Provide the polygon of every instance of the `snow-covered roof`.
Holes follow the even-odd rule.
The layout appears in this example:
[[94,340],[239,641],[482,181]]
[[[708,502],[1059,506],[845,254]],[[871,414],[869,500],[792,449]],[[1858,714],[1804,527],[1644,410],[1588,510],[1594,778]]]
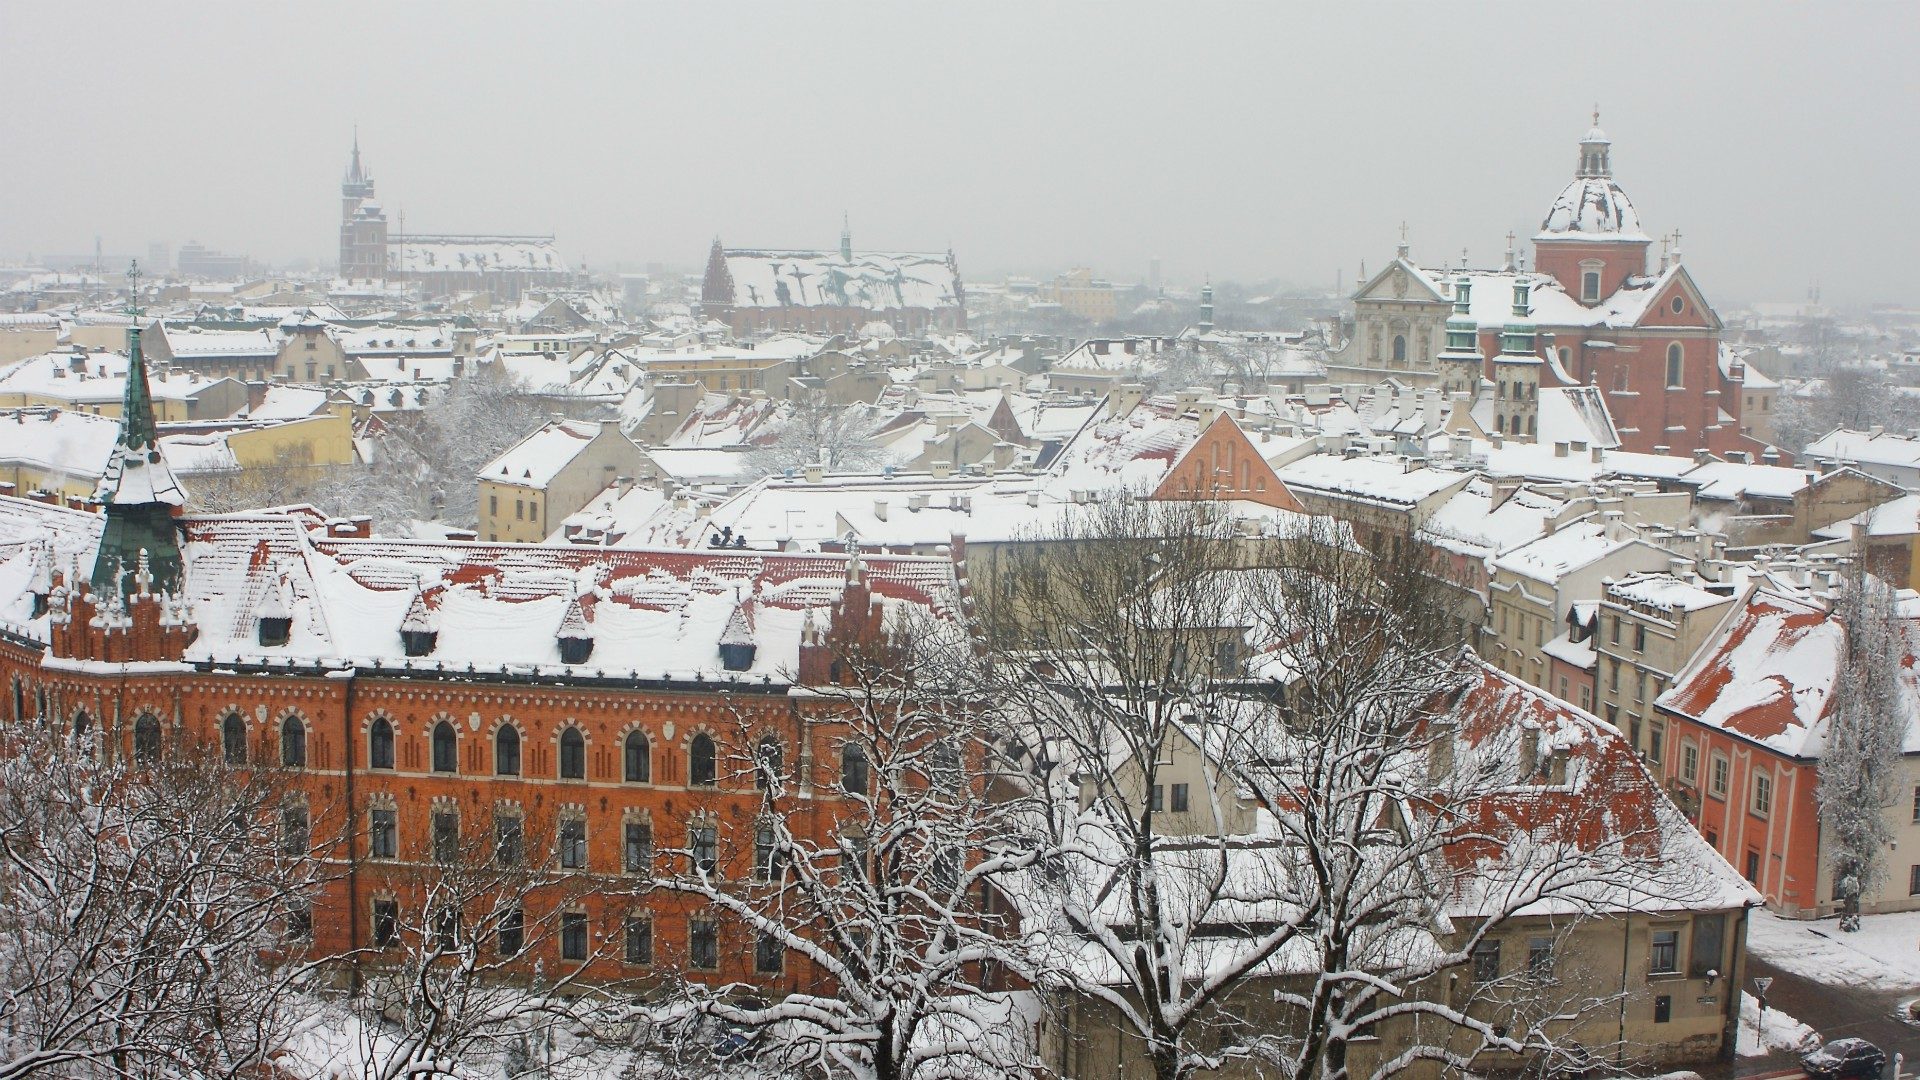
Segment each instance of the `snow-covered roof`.
[[1349,457],[1324,453],[1298,459],[1275,470],[1290,490],[1333,495],[1404,508],[1413,507],[1449,490],[1464,487],[1471,478],[1471,474],[1421,467],[1394,458],[1361,456]]
[[[96,351],[87,353],[59,352],[25,358],[0,370],[0,394],[21,394],[81,404],[119,404],[124,398],[128,361],[125,353]],[[149,393],[153,400],[190,401],[227,379],[211,379],[199,373],[172,369],[162,372],[149,372]]]
[[960,284],[954,267],[946,254],[901,252],[853,252],[849,260],[836,251],[728,250],[722,253],[734,287],[732,307],[852,307],[878,311],[952,308],[960,304]]
[[1814,531],[1816,537],[1844,539],[1851,537],[1856,526],[1863,527],[1868,537],[1909,537],[1920,535],[1920,494],[1910,494],[1870,508],[1842,521]]
[[590,421],[551,421],[504,451],[484,467],[479,474],[480,479],[525,486],[544,487],[582,452],[602,431],[602,423]]
[[263,357],[277,356],[281,342],[268,329],[244,330],[211,329],[191,324],[183,325],[161,323],[160,327],[168,354],[175,360],[189,360],[206,358]]
[[121,430],[120,420],[65,409],[31,407],[0,410],[0,461],[81,478],[96,478],[105,473]]
[[1686,472],[1680,479],[1695,488],[1698,499],[1731,501],[1751,497],[1789,501],[1819,475],[1812,470],[1726,461],[1707,461]]
[[1734,598],[1728,591],[1715,592],[1696,581],[1663,572],[1646,572],[1627,575],[1607,585],[1607,599],[1618,602],[1644,606],[1663,611],[1678,612],[1701,610],[1733,602]]
[[1567,502],[1523,485],[1495,506],[1497,491],[1491,480],[1476,476],[1468,485],[1448,498],[1422,525],[1423,538],[1443,548],[1487,559],[1544,535],[1555,520],[1569,508]]
[[1563,526],[1540,538],[1508,551],[1496,558],[1494,567],[1552,585],[1569,573],[1594,563],[1628,546],[1643,542],[1628,532],[1610,537],[1604,524],[1590,517]]
[[[330,538],[310,532],[309,523],[285,516],[237,515],[185,520],[185,592],[200,634],[186,654],[189,661],[256,662],[265,657],[399,665],[406,659],[398,631],[419,596],[438,618],[439,635],[430,658],[413,664],[526,674],[570,671],[643,678],[721,677],[718,642],[737,609],[751,605],[757,652],[743,679],[785,679],[796,667],[803,628],[810,621],[825,630],[837,604],[857,595],[850,587],[848,557],[744,552],[674,551]],[[953,566],[949,559],[861,555],[859,579],[882,607],[916,606],[942,616],[953,614]],[[596,645],[588,663],[570,669],[560,662],[557,631],[569,616],[586,624]],[[262,649],[255,622],[268,596],[279,596],[293,622],[286,646]]]
[[423,274],[453,272],[528,272],[566,274],[570,269],[550,238],[528,237],[448,237],[401,238],[388,248],[389,269],[407,274]]
[[[1838,619],[1820,602],[1763,588],[1754,593],[1656,702],[1662,707],[1791,757],[1814,759],[1823,752],[1833,691],[1843,673],[1847,634]],[[1916,730],[1912,647],[1901,668],[1902,700],[1909,718],[1905,750],[1920,751],[1920,730]],[[1909,640],[1913,638],[1912,620],[1904,620]]]
[[1637,212],[1621,187],[1609,176],[1575,177],[1554,200],[1535,239],[1568,239],[1635,242],[1647,243],[1652,239],[1643,232]]
[[1823,461],[1920,469],[1920,438],[1881,430],[1858,430],[1839,428],[1825,434],[1808,445],[1804,452],[1807,457]]
[[1116,489],[1147,491],[1157,486],[1178,459],[1197,441],[1202,432],[1200,416],[1193,408],[1181,406],[1172,396],[1160,396],[1140,402],[1123,416],[1110,396],[1055,458],[1049,470],[1056,479],[1055,487],[1064,490],[1097,491]]

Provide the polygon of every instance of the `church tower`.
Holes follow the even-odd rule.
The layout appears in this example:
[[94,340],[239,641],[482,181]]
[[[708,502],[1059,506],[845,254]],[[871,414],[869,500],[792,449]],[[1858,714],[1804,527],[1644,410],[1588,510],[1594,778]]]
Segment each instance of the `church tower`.
[[1445,325],[1445,347],[1435,359],[1443,393],[1449,396],[1463,392],[1471,396],[1477,393],[1483,376],[1484,365],[1478,344],[1478,326],[1471,313],[1472,278],[1463,272],[1455,282],[1452,311]]
[[381,280],[386,276],[387,246],[387,222],[382,208],[375,198],[374,181],[362,162],[356,130],[350,164],[342,183],[342,220],[340,234],[339,275],[348,280]]
[[1531,319],[1531,282],[1526,274],[1514,277],[1512,310],[1502,337],[1501,350],[1493,363],[1496,388],[1495,411],[1495,430],[1509,438],[1532,440],[1537,434],[1538,393],[1542,363],[1536,352],[1536,329]]

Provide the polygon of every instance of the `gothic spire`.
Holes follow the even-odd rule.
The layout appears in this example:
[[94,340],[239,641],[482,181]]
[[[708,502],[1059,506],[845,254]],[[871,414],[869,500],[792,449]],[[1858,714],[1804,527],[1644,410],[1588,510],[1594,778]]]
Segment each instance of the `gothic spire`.
[[99,496],[107,504],[100,546],[91,578],[95,591],[127,596],[136,591],[173,591],[179,582],[181,559],[171,517],[184,502],[184,494],[162,455],[158,442],[150,387],[140,342],[138,295],[138,270],[136,262],[128,272],[130,286],[127,375],[122,408],[122,430],[100,485]]

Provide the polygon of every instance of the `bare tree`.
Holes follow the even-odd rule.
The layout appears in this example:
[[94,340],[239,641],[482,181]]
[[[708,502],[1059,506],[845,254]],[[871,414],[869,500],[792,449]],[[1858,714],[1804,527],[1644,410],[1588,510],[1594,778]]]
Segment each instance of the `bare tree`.
[[352,1037],[337,1044],[349,1067],[368,1080],[453,1080],[484,1064],[499,1068],[507,1078],[565,1075],[556,1059],[558,1047],[578,1052],[578,1034],[606,1021],[611,1003],[599,981],[587,981],[588,968],[617,948],[615,935],[596,933],[587,904],[609,910],[627,901],[628,890],[562,867],[569,834],[556,830],[554,845],[528,852],[528,823],[516,813],[461,832],[454,812],[442,808],[410,861],[385,865],[373,908],[370,944],[350,957],[363,981],[349,1003]]
[[257,1075],[290,1024],[290,998],[305,967],[287,954],[299,952],[309,922],[305,905],[321,879],[305,845],[286,853],[277,841],[282,794],[273,775],[232,773],[223,763],[167,744],[157,720],[148,716],[135,727],[133,759],[97,752],[91,731],[27,722],[0,723],[0,1077],[73,1076],[226,1078]]
[[226,470],[192,473],[181,477],[195,513],[230,513],[256,508],[310,502],[330,501],[340,486],[355,470],[350,466],[315,465],[310,446],[285,444],[276,448],[272,462]]
[[[1562,914],[1547,940],[1657,895],[1684,907],[1686,885],[1665,870],[1658,837],[1682,823],[1651,811],[1602,836],[1578,833],[1582,802],[1561,800],[1534,819],[1481,812],[1518,784],[1583,784],[1582,800],[1650,789],[1644,772],[1624,754],[1571,765],[1553,755],[1554,742],[1597,741],[1589,720],[1530,736],[1468,689],[1496,675],[1465,653],[1451,606],[1418,557],[1385,566],[1350,547],[1326,522],[1296,540],[1259,545],[1237,540],[1222,509],[1206,503],[1158,504],[1109,499],[1035,554],[1008,589],[1033,644],[997,662],[1000,698],[1030,721],[1033,751],[1060,762],[1053,836],[1063,873],[1034,878],[1021,897],[1064,950],[1051,968],[1070,998],[1096,1005],[1094,1023],[1119,1025],[1162,1080],[1177,1080],[1230,1064],[1290,1079],[1350,1075],[1349,1048],[1379,1026],[1397,1027],[1393,1054],[1367,1065],[1371,1076],[1387,1077],[1426,1060],[1468,1070],[1485,1052],[1576,1061],[1595,1051],[1546,1018],[1589,1017],[1619,994],[1546,978],[1550,943],[1522,977],[1472,969],[1480,943],[1543,904]],[[1475,973],[1460,992],[1448,975]]]
[[1886,811],[1893,805],[1905,771],[1901,760],[1908,718],[1900,688],[1901,671],[1912,648],[1897,610],[1893,589],[1855,563],[1836,610],[1848,636],[1841,677],[1836,684],[1828,738],[1819,763],[1818,798],[1822,823],[1834,836],[1832,862],[1836,896],[1844,902],[1842,930],[1858,930],[1861,897],[1876,888],[1886,877],[1885,852],[1894,836]]
[[1920,400],[1898,391],[1890,379],[1876,369],[1861,365],[1834,365],[1826,371],[1819,389],[1810,395],[1783,394],[1778,401],[1774,421],[1774,434],[1783,448],[1798,453],[1815,440],[1838,428],[1864,430],[1875,425],[1903,431],[1920,425]]
[[880,423],[873,410],[865,404],[834,405],[818,394],[806,394],[785,404],[770,440],[752,447],[745,462],[750,473],[774,474],[816,463],[824,463],[830,471],[862,471],[877,468],[885,457],[875,439]]
[[837,644],[839,683],[817,691],[829,704],[830,759],[798,770],[778,738],[741,720],[739,776],[751,777],[760,794],[747,875],[729,875],[714,853],[682,848],[675,861],[685,872],[660,877],[657,889],[696,900],[743,931],[762,979],[789,983],[789,992],[771,997],[751,985],[684,982],[660,1035],[680,1048],[680,1059],[709,1057],[715,1023],[735,1033],[723,1046],[738,1075],[815,1075],[885,1080],[976,1075],[1008,1078],[1034,1072],[1037,1052],[1016,998],[999,992],[1033,977],[1020,927],[996,901],[1001,878],[1035,864],[1040,846],[1023,838],[1034,815],[1028,787],[1006,784],[984,700],[981,661],[963,629],[947,618],[891,619],[882,641]]

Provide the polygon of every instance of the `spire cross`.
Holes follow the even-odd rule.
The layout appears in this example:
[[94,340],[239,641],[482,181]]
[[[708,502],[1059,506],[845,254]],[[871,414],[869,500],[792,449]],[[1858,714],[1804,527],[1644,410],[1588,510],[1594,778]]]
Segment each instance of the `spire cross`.
[[140,314],[138,303],[138,281],[141,276],[136,259],[130,261],[129,269],[126,275],[129,285],[128,315],[136,317]]
[[1407,243],[1409,230],[1407,222],[1404,219],[1400,225],[1400,237],[1402,244]]
[[1599,123],[1600,113],[1599,107],[1596,101],[1593,110],[1593,126],[1598,127]]

